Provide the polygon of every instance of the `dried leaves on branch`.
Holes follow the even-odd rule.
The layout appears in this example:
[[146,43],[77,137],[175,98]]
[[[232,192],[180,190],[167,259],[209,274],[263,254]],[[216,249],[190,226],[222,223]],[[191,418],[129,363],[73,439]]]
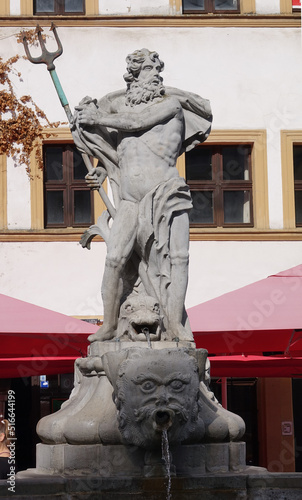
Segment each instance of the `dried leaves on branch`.
[[[50,123],[45,114],[37,105],[29,95],[18,97],[15,92],[11,77],[13,75],[17,76],[21,82],[21,74],[14,69],[14,65],[21,57],[17,55],[5,61],[0,56],[0,154],[5,154],[13,158],[16,164],[20,165],[24,164],[27,172],[30,174],[30,156],[34,149],[36,158],[39,168],[43,169],[43,161],[41,148],[35,148],[37,140],[45,138],[44,129],[48,127],[56,128],[61,122]],[[34,34],[34,30],[28,31],[28,38],[30,42],[35,43]]]

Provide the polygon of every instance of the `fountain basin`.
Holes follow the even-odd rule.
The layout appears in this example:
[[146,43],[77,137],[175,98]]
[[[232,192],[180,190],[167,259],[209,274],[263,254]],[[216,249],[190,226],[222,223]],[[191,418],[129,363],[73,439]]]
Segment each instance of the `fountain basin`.
[[[150,477],[158,475],[158,465],[162,465],[161,454],[156,452],[148,452],[135,446],[119,445],[104,445],[100,444],[90,445],[72,445],[68,444],[48,445],[40,443],[37,447],[37,473],[54,475],[59,474],[73,475],[92,474],[103,477],[140,476]],[[242,472],[246,470],[245,459],[245,442],[230,442],[228,443],[214,443],[174,446],[170,448],[175,468],[175,474],[179,476],[202,476],[206,473],[213,473]]]
[[[50,499],[88,500],[111,500],[116,497],[120,500],[132,500],[136,498],[143,500],[166,500],[166,478],[142,478],[126,476],[122,477],[114,477],[78,476],[64,477],[57,475],[51,477],[29,471],[17,475],[14,500],[21,500],[25,498]],[[208,474],[197,477],[172,477],[171,492],[172,500],[198,500],[202,499],[213,500],[285,500],[289,498],[293,500],[300,500],[302,496],[302,475],[297,473],[268,473],[260,468],[249,467],[244,472]],[[0,498],[7,498],[7,481],[0,481]]]

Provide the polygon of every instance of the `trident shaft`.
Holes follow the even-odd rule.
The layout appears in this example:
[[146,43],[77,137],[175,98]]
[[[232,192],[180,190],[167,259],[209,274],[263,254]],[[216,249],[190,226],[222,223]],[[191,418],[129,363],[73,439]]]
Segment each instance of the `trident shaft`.
[[[53,33],[58,46],[57,50],[53,52],[47,51],[42,35],[42,28],[37,24],[36,30],[39,42],[42,52],[40,56],[36,57],[31,57],[25,32],[23,32],[23,36],[22,38],[25,51],[29,61],[35,64],[39,64],[43,63],[47,65],[47,68],[50,73],[53,82],[62,106],[63,106],[69,122],[71,125],[73,122],[73,115],[57,74],[55,69],[54,60],[60,56],[63,52],[62,44],[58,36],[54,23],[51,23],[50,29]],[[115,214],[115,210],[104,189],[101,185],[98,191],[101,197],[106,206],[111,217],[114,218]],[[86,153],[81,153],[83,160],[88,171],[90,174],[93,168],[88,156]]]
[[[37,64],[43,63],[46,64],[51,76],[59,98],[67,116],[69,123],[73,125],[73,116],[66,97],[56,72],[55,69],[54,60],[62,54],[63,50],[61,42],[57,34],[55,25],[52,22],[50,30],[53,31],[58,47],[57,51],[51,52],[47,50],[42,35],[42,29],[38,24],[36,30],[38,37],[39,43],[41,47],[42,53],[39,57],[32,57],[29,50],[25,32],[23,32],[23,43],[27,57],[32,63]],[[149,295],[156,297],[157,295],[151,282],[150,281],[145,268],[141,265],[139,265],[139,275]],[[113,219],[115,215],[116,211],[108,197],[107,194],[101,185],[98,191],[107,208],[108,212]],[[87,154],[81,152],[84,163],[89,173],[92,171],[92,166]],[[133,252],[132,257],[138,264],[138,257],[135,251]]]

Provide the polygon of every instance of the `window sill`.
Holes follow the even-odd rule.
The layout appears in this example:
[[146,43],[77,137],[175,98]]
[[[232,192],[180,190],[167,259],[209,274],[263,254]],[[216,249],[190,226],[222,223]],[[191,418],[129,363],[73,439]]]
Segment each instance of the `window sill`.
[[190,241],[302,241],[302,228],[278,230],[261,229],[253,228],[190,228]]
[[[250,228],[190,228],[190,241],[302,241],[302,228],[286,230],[270,230]],[[64,229],[24,230],[0,230],[0,242],[80,242],[81,237],[86,228],[68,228]],[[103,242],[102,237],[96,236],[92,242]]]
[[[53,229],[29,230],[0,230],[0,242],[69,242],[80,242],[81,237],[87,228],[75,228]],[[102,237],[96,236],[92,241],[103,241]]]
[[19,27],[28,26],[28,23],[37,22],[44,26],[50,24],[50,20],[55,20],[56,26],[80,26],[89,27],[93,26],[114,27],[198,27],[206,26],[213,27],[226,27],[230,26],[237,27],[282,28],[297,27],[301,26],[301,13],[294,13],[292,14],[265,15],[253,14],[187,14],[163,16],[132,16],[120,15],[115,16],[109,15],[91,15],[89,14],[76,16],[42,16],[38,15],[22,16],[0,16],[0,25],[7,27]]

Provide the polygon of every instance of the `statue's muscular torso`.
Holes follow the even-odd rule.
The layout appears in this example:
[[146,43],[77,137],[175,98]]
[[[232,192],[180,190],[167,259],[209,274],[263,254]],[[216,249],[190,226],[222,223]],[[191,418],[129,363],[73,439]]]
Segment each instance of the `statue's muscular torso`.
[[[120,175],[120,193],[121,199],[138,202],[149,192],[153,190],[157,185],[179,175],[175,166],[182,142],[184,130],[184,119],[181,107],[179,105],[175,107],[175,115],[163,122],[155,125],[151,128],[135,132],[130,132],[120,131],[119,136],[119,144],[117,150],[119,159]],[[156,114],[156,105],[151,108],[152,104],[146,104],[133,107],[138,114],[143,107],[150,106],[150,110]],[[171,104],[173,105],[174,98]]]

